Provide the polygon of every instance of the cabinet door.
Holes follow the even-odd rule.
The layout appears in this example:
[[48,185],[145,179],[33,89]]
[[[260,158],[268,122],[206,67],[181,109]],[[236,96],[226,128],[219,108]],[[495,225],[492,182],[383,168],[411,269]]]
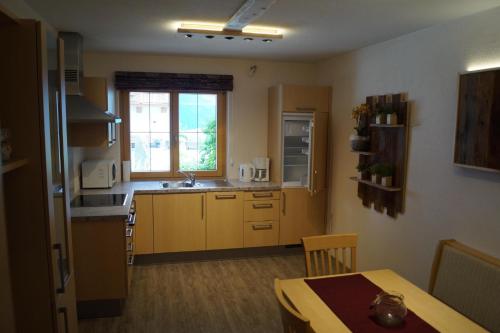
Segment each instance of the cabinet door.
[[243,192],[214,192],[212,193],[207,193],[207,250],[217,249],[238,248],[243,248]]
[[301,238],[307,236],[324,234],[325,232],[326,190],[315,196],[310,196],[309,192],[304,188],[284,188],[282,194],[280,216],[280,238],[279,245],[297,244],[301,243]]
[[309,86],[285,85],[282,88],[282,111],[289,112],[310,112],[314,111],[325,112],[329,112],[331,91],[330,87]]
[[311,195],[316,195],[326,189],[327,176],[328,134],[328,113],[315,112],[313,117],[313,131],[312,158],[311,176],[310,183]]
[[136,223],[134,229],[134,254],[149,254],[154,253],[154,239],[153,204],[153,195],[136,195],[134,198],[135,202],[136,216]]
[[187,194],[176,194],[154,195],[153,200],[154,224],[154,253],[189,251],[197,251],[206,249],[206,228],[205,193],[191,193]]

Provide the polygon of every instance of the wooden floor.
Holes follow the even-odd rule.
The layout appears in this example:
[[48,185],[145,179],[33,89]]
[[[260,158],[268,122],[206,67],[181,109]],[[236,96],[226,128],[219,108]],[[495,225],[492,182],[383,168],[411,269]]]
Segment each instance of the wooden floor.
[[127,332],[141,333],[170,332],[174,333],[195,332],[213,333],[226,332],[256,332],[263,333],[282,332],[279,310],[274,297],[273,286],[274,278],[292,278],[305,276],[304,259],[303,255],[291,255],[268,257],[181,263],[173,263],[134,267],[131,294],[126,304],[124,313],[121,317],[86,320],[79,321],[79,333],[104,333]]

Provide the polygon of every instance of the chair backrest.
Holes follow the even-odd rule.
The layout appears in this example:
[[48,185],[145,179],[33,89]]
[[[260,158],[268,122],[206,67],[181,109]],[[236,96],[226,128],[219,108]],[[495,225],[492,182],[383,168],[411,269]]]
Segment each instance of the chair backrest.
[[279,306],[284,330],[284,333],[313,333],[309,320],[300,314],[286,298],[282,291],[280,281],[279,279],[275,279],[274,284],[275,294],[278,301]]
[[[357,234],[337,234],[333,235],[327,235],[306,237],[302,238],[305,253],[307,277],[322,275],[327,275],[345,273],[356,272],[357,242],[358,237]],[[348,264],[347,253],[350,252],[350,264]]]
[[500,260],[469,247],[454,240],[441,240],[438,246],[432,269],[429,290],[431,294],[488,330],[494,332],[500,332]]

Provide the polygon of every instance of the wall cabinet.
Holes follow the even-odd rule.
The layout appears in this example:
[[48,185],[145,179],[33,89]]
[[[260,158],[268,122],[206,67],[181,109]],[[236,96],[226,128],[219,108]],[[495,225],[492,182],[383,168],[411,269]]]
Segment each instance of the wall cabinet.
[[280,217],[279,245],[300,244],[302,237],[317,235],[325,234],[326,212],[326,191],[323,191],[316,196],[312,197],[306,189],[302,188],[288,188],[282,190]]
[[134,197],[136,213],[135,240],[134,242],[135,246],[135,254],[150,254],[154,253],[154,229],[153,206],[153,195],[149,194],[150,195],[135,195]]
[[314,86],[286,85],[281,85],[280,89],[282,104],[282,108],[284,112],[329,112],[330,107],[331,93],[330,87]]
[[206,205],[205,201],[206,197],[206,193],[191,193],[187,194],[175,194],[153,195],[153,201],[154,223],[154,253],[189,251],[197,251],[206,249]]
[[108,110],[108,99],[107,82],[106,78],[98,77],[84,77],[82,81],[82,88],[83,94],[87,100],[91,102],[104,112]]
[[238,248],[243,247],[243,192],[210,192],[206,194],[207,198],[207,250],[219,249]]

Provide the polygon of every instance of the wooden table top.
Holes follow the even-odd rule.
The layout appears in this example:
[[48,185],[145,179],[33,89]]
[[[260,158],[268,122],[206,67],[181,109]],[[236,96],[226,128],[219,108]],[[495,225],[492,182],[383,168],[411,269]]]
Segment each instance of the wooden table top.
[[[487,332],[486,330],[453,309],[403,278],[391,270],[377,270],[375,271],[368,271],[359,273],[384,290],[392,290],[402,293],[405,297],[404,301],[408,308],[440,332],[466,333],[479,332]],[[312,327],[316,333],[347,332],[351,332],[319,297],[304,281],[304,277],[297,279],[281,280],[281,286],[284,293],[297,309],[302,314],[310,320]],[[332,277],[351,274],[340,274],[342,275],[323,276],[317,278]]]

